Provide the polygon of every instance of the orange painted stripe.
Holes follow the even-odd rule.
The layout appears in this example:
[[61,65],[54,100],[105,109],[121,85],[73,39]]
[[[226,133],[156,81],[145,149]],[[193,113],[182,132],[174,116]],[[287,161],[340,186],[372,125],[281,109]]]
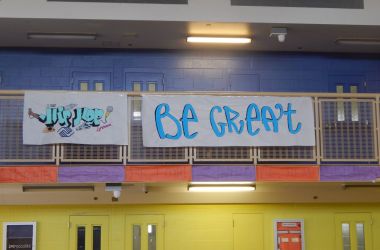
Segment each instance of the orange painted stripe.
[[256,166],[256,175],[257,181],[261,181],[288,182],[295,181],[293,182],[302,181],[319,181],[320,177],[319,172],[319,166],[315,165],[290,166],[289,166],[267,165],[263,166]]
[[34,166],[12,166],[0,167],[0,183],[42,183],[40,184],[47,183],[57,183],[57,174],[58,166],[38,166],[32,165]]
[[137,166],[136,165],[132,166],[126,166],[125,180],[128,182],[176,182],[187,181],[185,182],[191,181],[191,165],[159,165],[151,166],[141,165]]

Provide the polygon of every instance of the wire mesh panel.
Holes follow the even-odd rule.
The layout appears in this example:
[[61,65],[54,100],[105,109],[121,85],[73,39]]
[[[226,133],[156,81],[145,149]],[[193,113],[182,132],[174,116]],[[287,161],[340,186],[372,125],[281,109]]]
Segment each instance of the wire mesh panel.
[[252,148],[250,147],[197,147],[193,149],[194,155],[194,161],[232,161],[247,162],[251,162],[253,158],[252,152]]
[[188,148],[182,147],[165,148],[153,147],[144,147],[143,144],[142,121],[141,120],[141,97],[129,97],[130,116],[129,123],[130,131],[129,135],[128,160],[131,162],[188,162]]
[[320,100],[320,107],[321,141],[321,152],[322,160],[327,161],[375,161],[377,157],[377,148],[375,136],[375,109],[374,100],[340,99],[336,100]]
[[316,161],[315,147],[309,146],[293,146],[291,147],[260,147],[258,151],[258,160],[261,161]]
[[23,133],[22,129],[23,121],[23,108],[24,102],[22,96],[0,96],[0,162],[54,162],[54,152],[55,154],[54,146],[50,145],[23,145]]
[[93,145],[71,144],[66,144],[61,146],[61,161],[64,162],[122,162],[122,146],[112,145]]

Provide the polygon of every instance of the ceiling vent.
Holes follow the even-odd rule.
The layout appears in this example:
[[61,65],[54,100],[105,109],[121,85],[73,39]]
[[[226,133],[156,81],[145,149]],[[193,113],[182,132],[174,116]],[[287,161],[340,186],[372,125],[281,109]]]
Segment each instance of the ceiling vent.
[[231,0],[231,5],[236,6],[260,6],[283,7],[298,7],[321,8],[332,8],[353,9],[364,9],[364,0],[343,0],[345,1],[339,0],[302,0]]
[[46,1],[59,2],[86,2],[105,3],[128,3],[147,4],[188,4],[188,0],[48,0]]

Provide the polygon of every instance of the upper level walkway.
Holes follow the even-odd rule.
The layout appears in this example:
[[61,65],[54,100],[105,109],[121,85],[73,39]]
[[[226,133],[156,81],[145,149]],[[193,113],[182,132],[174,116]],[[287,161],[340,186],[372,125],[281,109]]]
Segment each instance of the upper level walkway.
[[379,165],[379,154],[380,94],[340,94],[318,93],[274,93],[252,92],[163,92],[158,94],[182,95],[191,94],[235,96],[309,96],[313,98],[315,121],[315,129],[316,147],[188,147],[166,148],[149,148],[143,146],[141,114],[141,93],[129,92],[129,104],[128,108],[129,120],[129,146],[103,145],[82,145],[70,144],[35,146],[23,145],[22,138],[22,127],[24,91],[0,91],[0,161],[2,165],[39,164],[43,163],[60,165],[67,164],[97,164],[101,163],[120,164],[168,164],[172,163],[197,164],[218,164],[222,163],[235,164],[289,164],[302,163],[334,165],[343,164]]

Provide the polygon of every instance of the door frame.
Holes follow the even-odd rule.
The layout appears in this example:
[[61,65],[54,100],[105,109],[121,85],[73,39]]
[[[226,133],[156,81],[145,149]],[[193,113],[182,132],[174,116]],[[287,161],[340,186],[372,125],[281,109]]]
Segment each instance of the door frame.
[[[350,224],[350,243],[353,242],[351,237],[353,233],[356,235],[356,231],[351,231],[351,224],[359,221],[363,221],[364,225],[365,249],[368,250],[373,250],[373,238],[372,233],[373,217],[371,213],[363,212],[356,212],[358,213],[352,212],[353,213],[345,212],[340,213],[334,213],[335,237],[335,247],[339,250],[342,245],[342,228],[341,226],[342,222],[346,222]],[[358,246],[351,246],[351,250],[354,247],[355,250]],[[367,246],[369,241],[369,249]],[[355,237],[354,242],[357,242]],[[353,229],[354,230],[357,228]],[[369,228],[369,233],[368,231]]]
[[[140,225],[149,223],[149,217],[155,217],[155,221],[156,220],[158,219],[162,223],[156,223],[160,225],[160,226],[157,230],[157,231],[161,229],[162,233],[162,235],[156,235],[156,240],[160,239],[160,237],[162,242],[158,245],[163,248],[162,249],[158,247],[157,246],[157,250],[164,250],[165,248],[165,215],[163,214],[126,214],[124,217],[125,224],[124,231],[124,235],[125,239],[124,241],[125,245],[124,250],[128,249],[128,242],[129,244],[131,237],[130,239],[127,235],[129,231],[127,227],[133,223],[134,223],[133,219],[129,224],[128,219],[128,217],[136,217],[142,218]],[[143,237],[139,238],[142,242]],[[143,231],[144,230],[141,230],[141,235]],[[132,236],[134,235],[129,235]]]

